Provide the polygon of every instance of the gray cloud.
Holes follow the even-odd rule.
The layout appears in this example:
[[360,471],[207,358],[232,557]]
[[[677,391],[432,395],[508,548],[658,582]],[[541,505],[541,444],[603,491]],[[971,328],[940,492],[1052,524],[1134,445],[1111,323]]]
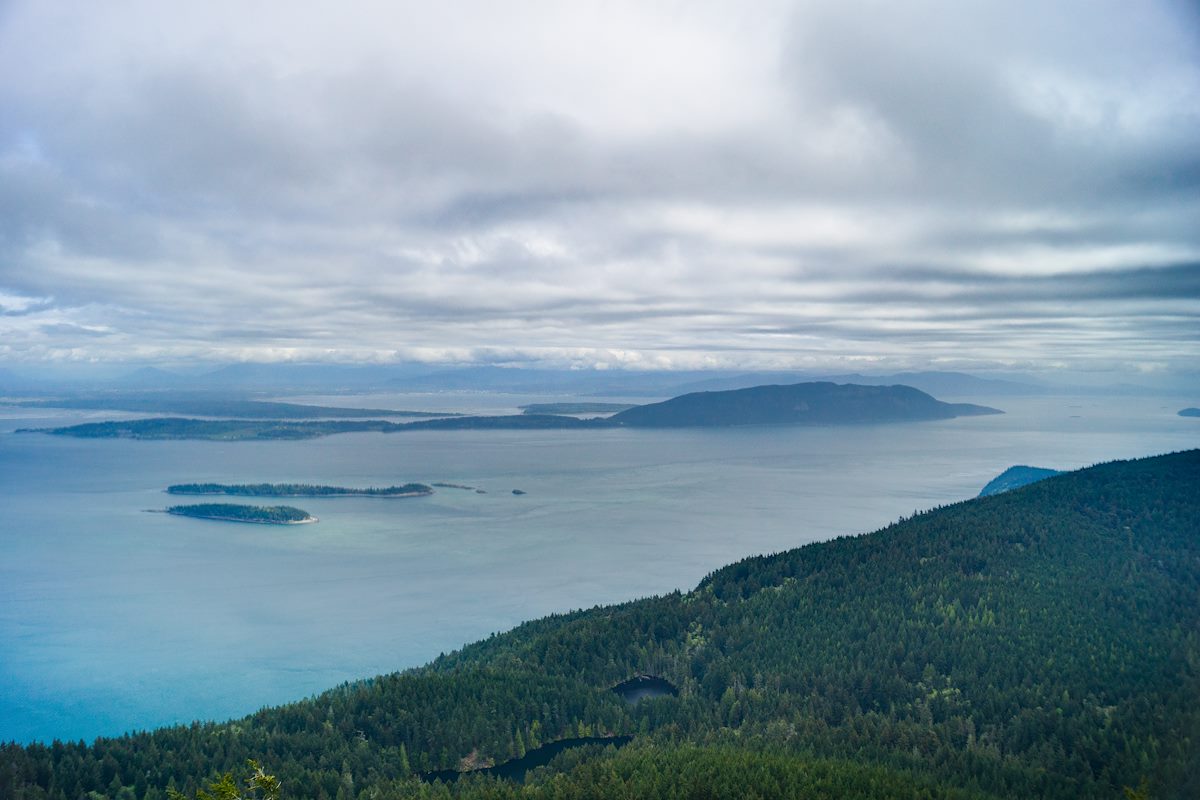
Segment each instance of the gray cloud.
[[67,10],[36,3],[10,3],[0,20],[0,359],[433,359],[656,366],[839,366],[847,358],[918,368],[970,349],[978,363],[1125,369],[1133,363],[1196,370],[1200,341],[1200,57],[1195,13],[1182,3],[914,4],[799,2],[740,8],[734,4],[472,4],[441,8],[365,3],[352,14],[333,4],[206,4],[183,11],[137,2]]

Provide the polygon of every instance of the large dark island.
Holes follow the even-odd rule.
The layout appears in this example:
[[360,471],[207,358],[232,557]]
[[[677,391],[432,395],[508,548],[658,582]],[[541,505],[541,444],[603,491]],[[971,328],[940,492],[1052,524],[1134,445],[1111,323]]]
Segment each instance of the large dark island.
[[683,395],[663,402],[638,406],[616,414],[608,420],[613,424],[635,427],[719,427],[745,425],[784,424],[830,425],[922,421],[948,419],[956,417],[1004,413],[995,409],[979,405],[944,403],[923,392],[908,386],[870,386],[821,382],[773,385],[726,391],[699,392]]

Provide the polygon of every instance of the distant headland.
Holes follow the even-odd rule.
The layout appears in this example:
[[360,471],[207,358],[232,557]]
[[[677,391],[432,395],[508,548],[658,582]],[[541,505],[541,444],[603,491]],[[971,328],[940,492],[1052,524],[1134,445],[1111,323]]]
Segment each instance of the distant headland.
[[983,497],[998,494],[1018,488],[1061,474],[1058,470],[1020,465],[1010,467],[987,483],[980,492],[979,497]]
[[164,511],[169,514],[211,520],[245,523],[284,525],[314,523],[319,520],[305,511],[291,506],[253,506],[238,504],[216,503],[171,506]]
[[1187,417],[1200,417],[1200,408],[1192,407],[1182,409],[1178,412],[1178,416]]

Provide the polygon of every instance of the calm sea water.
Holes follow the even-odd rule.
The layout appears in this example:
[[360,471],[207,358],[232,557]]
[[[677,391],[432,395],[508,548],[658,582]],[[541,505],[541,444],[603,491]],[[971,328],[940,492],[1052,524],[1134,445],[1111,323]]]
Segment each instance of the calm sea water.
[[[994,402],[1008,414],[910,425],[828,428],[779,427],[702,431],[433,432],[344,435],[309,441],[250,443],[90,441],[11,432],[14,428],[115,416],[0,410],[0,740],[80,739],[196,719],[224,719],[309,695],[344,681],[412,666],[528,618],[694,586],[707,572],[742,557],[876,528],[919,509],[969,498],[1002,469],[1017,463],[1063,468],[1200,446],[1200,421],[1174,415],[1188,400],[1039,398]],[[446,489],[422,499],[300,499],[293,502],[320,517],[318,525],[279,527],[227,524],[143,513],[170,504],[165,485],[189,481],[322,483],[353,486],[442,481],[476,485],[488,493]],[[384,407],[501,410],[540,398],[436,395],[321,400]]]

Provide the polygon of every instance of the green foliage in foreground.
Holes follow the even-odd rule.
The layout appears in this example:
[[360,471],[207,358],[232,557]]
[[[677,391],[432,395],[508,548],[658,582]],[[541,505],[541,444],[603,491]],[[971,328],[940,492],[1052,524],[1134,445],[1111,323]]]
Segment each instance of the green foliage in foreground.
[[[281,791],[280,783],[276,777],[268,774],[257,762],[250,760],[249,765],[251,773],[242,786],[235,781],[232,773],[226,773],[210,783],[207,789],[198,789],[195,795],[195,800],[279,800]],[[175,789],[167,788],[168,800],[188,800],[187,796]]]
[[243,484],[231,485],[212,483],[172,484],[166,491],[172,494],[191,495],[270,496],[291,497],[304,496],[315,497],[338,496],[371,496],[378,497],[424,495],[432,494],[433,490],[430,486],[419,483],[408,483],[400,486],[359,488],[351,488],[303,484]]
[[[1014,491],[931,511],[867,536],[840,539],[731,565],[710,575],[693,591],[545,618],[440,658],[426,668],[345,685],[320,696],[223,724],[194,725],[84,743],[0,747],[0,798],[72,800],[92,791],[129,800],[161,800],[168,785],[189,793],[254,757],[280,778],[285,798],[461,797],[465,798],[706,797],[979,797],[1122,798],[1128,786],[1160,799],[1200,797],[1200,453],[1194,451],[1065,474]],[[627,733],[638,737],[624,749],[567,751],[519,787],[482,776],[448,785],[420,783],[415,772],[502,761],[558,738]],[[680,687],[680,695],[625,705],[608,688],[639,672],[661,675]]]
[[306,511],[290,506],[253,506],[238,504],[214,503],[172,506],[165,510],[170,514],[206,519],[241,522],[283,524],[307,521],[313,519]]
[[665,800],[806,800],[814,798],[837,798],[841,800],[999,800],[993,794],[941,785],[929,776],[850,761],[812,758],[788,752],[725,745],[699,746],[686,743],[675,745],[650,741],[618,750],[596,747],[566,752],[549,766],[532,774],[525,785],[494,779],[463,779],[451,785],[422,783],[414,778],[373,786],[370,796],[378,800],[421,798],[432,800],[476,799],[501,800],[587,800],[591,798],[661,798]]

